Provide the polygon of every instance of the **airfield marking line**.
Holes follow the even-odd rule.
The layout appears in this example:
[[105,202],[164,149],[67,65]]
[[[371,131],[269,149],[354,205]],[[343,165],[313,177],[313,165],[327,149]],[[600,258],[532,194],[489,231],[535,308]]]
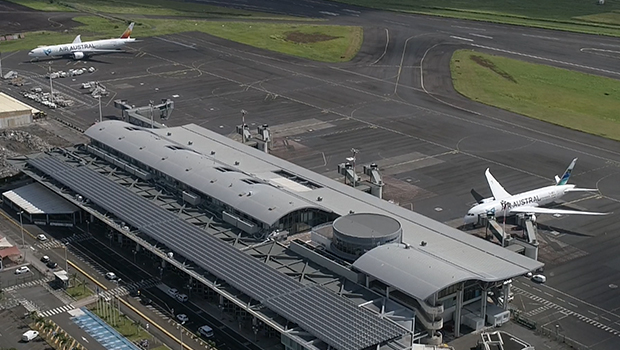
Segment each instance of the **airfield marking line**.
[[398,93],[397,92],[398,87],[403,65],[406,52],[406,50],[409,40],[410,40],[415,37],[414,36],[410,36],[412,37],[407,38],[404,44],[403,50],[399,67],[395,84],[394,90],[394,94]]
[[581,48],[580,51],[583,52],[585,51],[583,50],[590,51],[596,51],[610,53],[616,53],[620,54],[620,51],[610,50],[605,49],[591,48]]
[[546,295],[552,297],[554,297],[554,295],[551,295],[553,294],[546,292],[542,292]]
[[457,36],[451,35],[450,38],[451,38],[464,41],[472,42],[474,41],[473,39],[465,38]]
[[559,297],[556,297],[556,299],[562,302],[567,302],[565,300]]
[[377,60],[372,63],[371,64],[371,65],[375,65],[377,63],[386,55],[389,44],[390,37],[389,36],[389,32],[387,28],[385,28],[386,38],[386,43],[384,48],[384,52],[382,54]]
[[[546,288],[547,288],[558,294],[561,294],[565,296],[573,299],[590,307],[599,311],[603,314],[607,314],[612,315],[620,319],[620,315],[615,314],[614,312],[603,309],[597,306],[577,298],[570,295],[547,285]],[[570,301],[569,304],[571,304]]]
[[[485,122],[477,122],[469,118],[460,117],[424,107],[408,102],[373,93],[323,79],[278,65],[260,62],[264,65],[282,71],[292,73],[319,81],[325,82],[367,95],[374,96],[390,101],[413,107],[432,114],[436,114],[477,125],[490,129],[536,141],[544,144],[590,156],[597,159],[609,160],[608,158],[554,143],[546,140],[551,136],[566,143],[566,139],[556,135],[546,133],[498,118],[449,104],[426,92],[430,96],[443,103],[466,112],[500,122],[505,125],[513,126],[545,137],[539,139],[528,137],[513,131],[509,131],[504,127],[494,127]],[[204,44],[207,49],[217,52],[232,55],[242,60],[256,62],[256,58],[247,57],[247,55],[263,58],[270,61],[282,62],[282,60],[272,58],[267,56],[244,52],[240,50],[230,48],[198,38],[192,38]],[[412,139],[421,141],[446,149],[453,149],[452,147],[386,127],[353,117],[356,121]],[[490,163],[543,179],[547,180],[547,176],[543,176],[470,153],[459,152],[473,158],[483,160]],[[570,141],[575,144],[620,155],[619,152],[580,142]],[[279,95],[284,99],[322,110],[324,108],[283,95]],[[204,72],[204,74],[239,84],[241,82],[210,72]],[[153,57],[158,58],[164,61],[181,65],[188,65],[151,53],[147,54]],[[345,117],[350,117],[342,113],[331,111],[331,113]],[[258,91],[269,92],[264,89],[253,87]],[[438,46],[445,43],[438,43],[432,47]],[[307,67],[316,67],[312,65],[303,65]]]
[[569,62],[552,59],[513,51],[503,49],[487,46],[476,44],[469,44],[472,46],[490,50],[497,51],[519,56],[531,58],[544,61],[552,62],[574,67],[587,69],[602,72],[616,75],[620,75],[620,72],[608,70],[600,68],[592,67],[578,64]]
[[156,39],[173,44],[196,50],[196,49],[195,45],[191,45],[185,44],[170,40],[159,37],[153,37]]
[[607,321],[611,322],[611,319],[608,318],[604,316],[600,316],[601,318]]
[[587,310],[588,312],[596,316],[598,316],[598,314],[590,310]]
[[382,167],[382,169],[388,169],[403,165],[409,164],[421,161],[428,159],[432,159],[438,157],[442,157],[440,156],[455,154],[459,152],[455,150],[451,150],[453,151],[448,151],[441,153],[433,155],[430,155],[419,158],[406,161]]
[[558,41],[560,40],[559,38],[544,36],[534,35],[526,34],[522,34],[522,36],[535,38],[542,39],[554,40]]
[[471,30],[484,31],[486,31],[486,29],[470,27],[459,26],[455,25],[451,25],[451,27],[455,28]]
[[[332,69],[363,77],[372,80],[383,82],[390,84],[394,84],[388,80],[375,77],[371,76],[361,73],[350,71],[343,68],[332,66],[328,68]],[[400,88],[404,88],[416,91],[422,92],[424,90],[410,86],[405,85],[401,85]],[[376,67],[381,67],[379,66],[373,66]],[[417,67],[411,67],[414,68],[419,68]]]
[[477,37],[489,39],[493,39],[493,37],[485,35],[473,33],[469,33],[469,35]]

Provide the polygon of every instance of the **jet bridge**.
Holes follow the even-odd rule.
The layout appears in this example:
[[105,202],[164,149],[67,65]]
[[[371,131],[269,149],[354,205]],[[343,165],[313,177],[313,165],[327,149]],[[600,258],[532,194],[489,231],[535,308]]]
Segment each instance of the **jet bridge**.
[[164,98],[160,104],[153,104],[151,100],[149,106],[138,107],[128,104],[126,100],[118,99],[114,101],[114,106],[122,110],[123,118],[126,121],[132,124],[144,127],[161,128],[166,128],[165,124],[155,121],[155,117],[161,120],[167,120],[174,109],[174,101]]

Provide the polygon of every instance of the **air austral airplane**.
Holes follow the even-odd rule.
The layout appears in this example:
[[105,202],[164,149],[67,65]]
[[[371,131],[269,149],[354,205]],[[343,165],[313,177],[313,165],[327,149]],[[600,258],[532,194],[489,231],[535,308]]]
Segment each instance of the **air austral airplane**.
[[135,38],[130,38],[134,25],[133,21],[122,35],[118,38],[81,42],[81,35],[77,35],[72,44],[66,44],[47,46],[41,46],[30,51],[28,55],[36,59],[46,57],[67,57],[78,60],[87,57],[96,55],[123,52],[122,48],[125,44],[135,42]]
[[478,203],[470,209],[464,219],[465,224],[474,224],[478,222],[478,217],[487,215],[488,212],[493,212],[496,217],[501,217],[519,214],[531,215],[534,219],[536,214],[587,215],[606,215],[611,213],[604,213],[548,208],[542,208],[541,206],[557,200],[569,192],[598,192],[598,189],[587,189],[577,188],[573,185],[567,183],[578,158],[574,158],[561,178],[555,175],[555,185],[548,186],[541,188],[514,195],[509,194],[492,175],[489,169],[486,169],[485,174],[488,183],[493,196],[494,197],[484,198],[473,189],[471,192]]

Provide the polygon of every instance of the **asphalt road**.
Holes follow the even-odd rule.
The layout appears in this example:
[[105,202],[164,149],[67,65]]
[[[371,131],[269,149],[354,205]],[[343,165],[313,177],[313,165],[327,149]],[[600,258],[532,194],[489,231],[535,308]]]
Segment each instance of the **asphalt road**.
[[[230,6],[329,19],[330,23],[361,25],[365,29],[363,46],[354,61],[340,64],[310,62],[229,42],[200,33],[187,33],[144,40],[132,47],[134,55],[110,55],[85,63],[57,60],[51,63],[54,70],[93,65],[99,71],[69,80],[55,80],[54,85],[77,102],[73,108],[53,113],[84,129],[99,116],[96,101],[78,88],[83,81],[99,80],[113,93],[102,102],[106,118],[121,114],[111,106],[113,98],[127,99],[131,104],[146,105],[150,99],[173,98],[176,107],[167,125],[196,123],[226,135],[240,122],[240,109],[247,109],[246,121],[251,125],[270,124],[275,140],[272,153],[332,178],[337,178],[336,169],[353,147],[359,149],[359,164],[379,163],[386,182],[385,195],[399,204],[453,226],[459,226],[463,215],[474,201],[469,192],[472,187],[489,196],[483,173],[487,166],[510,193],[547,185],[566,168],[572,158],[580,157],[570,182],[600,190],[600,196],[574,194],[567,198],[566,206],[583,210],[620,212],[619,163],[618,143],[554,126],[466,100],[452,90],[448,64],[452,52],[458,48],[468,48],[615,78],[619,76],[617,51],[620,46],[617,39],[476,22],[380,12],[320,1],[272,1],[247,3],[233,0]],[[538,218],[548,229],[540,231],[541,259],[547,263],[548,286],[615,314],[620,304],[615,286],[620,285],[620,269],[616,249],[620,241],[616,214],[602,218],[582,217]],[[49,83],[40,77],[47,71],[47,62],[29,63],[23,52],[3,57],[4,69],[14,69],[31,78],[29,87]],[[575,327],[573,334],[588,336],[592,324],[568,317]],[[550,292],[544,299],[563,306],[559,295]],[[615,323],[601,318],[601,323],[616,329]],[[582,314],[579,308],[566,304],[569,311]],[[524,291],[521,296],[537,301]],[[5,87],[14,96],[17,89]]]

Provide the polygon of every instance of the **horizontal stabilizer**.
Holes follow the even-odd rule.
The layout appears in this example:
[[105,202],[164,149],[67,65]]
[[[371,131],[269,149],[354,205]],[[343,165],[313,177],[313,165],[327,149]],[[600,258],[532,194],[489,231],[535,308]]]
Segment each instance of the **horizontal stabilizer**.
[[471,189],[471,192],[470,192],[478,204],[483,203],[484,199],[484,197],[478,193],[475,189]]
[[599,192],[599,190],[598,189],[594,189],[578,188],[572,188],[574,189],[569,189],[564,192]]
[[551,215],[555,214],[568,215],[595,215],[599,216],[612,214],[611,213],[589,212],[585,211],[571,210],[558,209],[550,208],[545,208],[530,206],[520,206],[522,207],[510,208],[511,213],[539,214],[547,214]]

